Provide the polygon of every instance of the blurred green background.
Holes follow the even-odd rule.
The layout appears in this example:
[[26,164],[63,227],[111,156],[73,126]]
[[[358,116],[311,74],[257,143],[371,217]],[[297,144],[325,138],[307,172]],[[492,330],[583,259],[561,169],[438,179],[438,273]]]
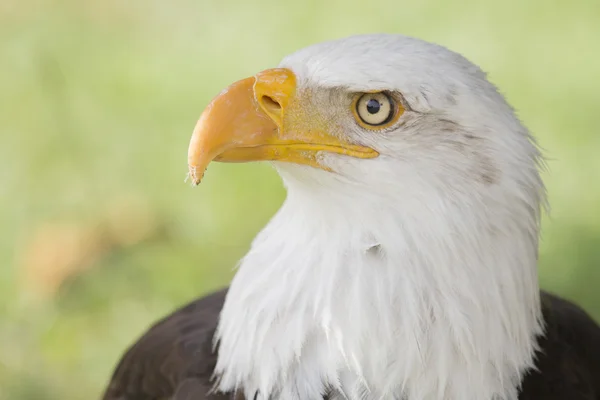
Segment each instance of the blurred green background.
[[285,194],[276,173],[266,165],[212,165],[199,189],[185,184],[187,144],[197,118],[209,99],[231,82],[276,65],[284,55],[315,42],[365,32],[398,32],[436,42],[462,53],[485,69],[539,140],[549,158],[549,172],[545,174],[553,214],[545,219],[541,247],[541,285],[578,302],[600,320],[600,135],[598,118],[600,101],[600,4],[597,0],[549,1],[318,1],[288,2],[281,0],[242,1],[70,0],[0,1],[0,357],[0,400],[96,399],[122,351],[154,320],[194,297],[226,284],[238,259],[245,253],[252,238],[281,204]]

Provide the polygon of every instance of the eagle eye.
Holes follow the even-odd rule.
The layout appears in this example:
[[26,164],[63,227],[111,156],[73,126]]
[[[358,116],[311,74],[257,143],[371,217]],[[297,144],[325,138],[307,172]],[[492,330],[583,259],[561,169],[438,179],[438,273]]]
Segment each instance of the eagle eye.
[[385,92],[376,92],[374,93],[363,93],[358,95],[354,102],[354,115],[360,125],[369,129],[378,129],[387,127],[396,121],[398,117],[402,114],[403,110],[389,94]]

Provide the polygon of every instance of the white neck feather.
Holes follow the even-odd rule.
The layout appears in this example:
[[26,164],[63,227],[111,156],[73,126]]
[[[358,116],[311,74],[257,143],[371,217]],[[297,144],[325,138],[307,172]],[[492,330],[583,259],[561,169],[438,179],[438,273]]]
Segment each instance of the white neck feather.
[[[452,200],[421,187],[420,196],[389,195],[376,195],[347,193],[349,185],[310,187],[284,174],[289,196],[276,216],[257,237],[233,281],[222,314],[217,334],[220,345],[216,372],[219,390],[242,390],[250,400],[258,390],[260,399],[317,400],[330,389],[334,398],[359,399],[456,400],[517,399],[518,386],[524,370],[532,366],[537,337],[542,331],[536,266],[539,211],[534,198],[524,199],[517,193],[487,188],[479,198],[472,193],[456,194]],[[499,205],[514,200],[509,213]]]

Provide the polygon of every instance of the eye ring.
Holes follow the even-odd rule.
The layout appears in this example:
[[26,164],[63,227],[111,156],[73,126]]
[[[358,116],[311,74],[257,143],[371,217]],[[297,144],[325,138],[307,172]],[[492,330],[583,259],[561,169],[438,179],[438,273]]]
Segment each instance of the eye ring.
[[382,129],[390,126],[397,121],[404,110],[394,99],[391,95],[386,92],[373,92],[371,93],[361,93],[356,96],[353,102],[353,113],[356,120],[361,126],[367,129]]

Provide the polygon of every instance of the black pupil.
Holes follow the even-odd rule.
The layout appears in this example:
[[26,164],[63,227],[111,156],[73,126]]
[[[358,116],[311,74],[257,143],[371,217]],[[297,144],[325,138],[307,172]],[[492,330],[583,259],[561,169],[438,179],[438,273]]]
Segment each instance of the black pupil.
[[366,105],[367,111],[371,114],[376,114],[380,111],[381,107],[381,105],[378,100],[371,98],[367,103],[367,107]]

